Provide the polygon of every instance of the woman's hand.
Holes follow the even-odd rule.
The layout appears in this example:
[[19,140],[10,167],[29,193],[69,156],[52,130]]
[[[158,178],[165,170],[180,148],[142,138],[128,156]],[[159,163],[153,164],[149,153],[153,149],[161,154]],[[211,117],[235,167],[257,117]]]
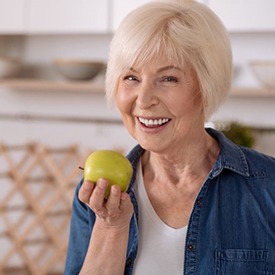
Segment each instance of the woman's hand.
[[84,181],[84,182],[79,191],[79,199],[93,210],[97,217],[96,224],[100,223],[103,228],[107,229],[120,230],[125,228],[129,226],[130,220],[133,213],[133,206],[130,199],[129,195],[127,193],[121,192],[120,187],[114,185],[111,187],[110,194],[107,200],[104,196],[109,182],[105,179],[99,179],[96,184],[88,180]]
[[108,199],[105,199],[105,193],[109,182],[105,179],[99,179],[96,184],[88,180],[84,181],[79,191],[79,199],[93,210],[96,216],[96,220],[93,229],[89,246],[80,274],[106,275],[109,274],[123,274],[125,266],[127,250],[128,238],[131,217],[133,213],[133,207],[129,195],[126,193],[122,193],[119,186],[112,186],[110,192]]

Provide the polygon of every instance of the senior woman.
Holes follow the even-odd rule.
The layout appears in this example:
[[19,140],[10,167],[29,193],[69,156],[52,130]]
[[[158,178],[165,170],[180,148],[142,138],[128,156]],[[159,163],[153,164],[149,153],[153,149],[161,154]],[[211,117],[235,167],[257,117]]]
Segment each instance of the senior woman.
[[196,275],[275,274],[275,160],[252,150],[235,145],[219,132],[204,127],[206,121],[225,99],[230,88],[232,65],[231,47],[226,30],[215,14],[205,6],[194,1],[160,1],[147,4],[130,13],[121,24],[112,40],[106,78],[106,88],[107,100],[117,106],[126,127],[139,144],[127,155],[135,170],[128,191],[123,194],[117,186],[113,186],[108,200],[103,198],[108,181],[102,178],[95,184],[88,181],[81,182],[77,188],[73,203],[71,227],[65,274],[97,274],[174,275],[181,274]]

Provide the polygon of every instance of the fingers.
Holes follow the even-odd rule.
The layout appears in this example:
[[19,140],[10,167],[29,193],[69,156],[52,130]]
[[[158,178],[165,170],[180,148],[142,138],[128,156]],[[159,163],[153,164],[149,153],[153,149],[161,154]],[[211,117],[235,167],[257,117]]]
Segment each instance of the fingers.
[[108,224],[119,224],[122,222],[128,222],[133,211],[133,206],[130,198],[128,194],[121,191],[120,187],[115,185],[111,186],[108,198],[105,198],[106,191],[108,188],[108,181],[105,179],[99,179],[96,184],[88,180],[84,181],[79,191],[79,199],[89,207],[97,216]]
[[121,190],[119,186],[117,186],[113,185],[112,187],[111,185],[110,193],[107,201],[106,202],[106,208],[108,211],[110,215],[110,216],[114,216],[114,213],[118,210],[120,206]]
[[132,206],[131,200],[128,194],[126,193],[122,193],[121,196],[120,208],[123,208],[129,205],[130,203]]
[[132,213],[134,209],[133,210],[133,205],[131,201],[130,197],[127,193],[123,193],[121,194],[120,203],[120,207],[121,211],[126,212],[130,214]]
[[96,214],[102,214],[105,209],[104,210],[105,202],[105,195],[108,185],[108,181],[105,179],[99,179],[96,184],[92,194],[91,195],[89,199],[89,205]]
[[114,218],[118,215],[120,202],[120,198],[121,194],[120,187],[116,186],[111,186],[110,191],[108,198],[106,200],[105,197],[106,191],[108,186],[108,182],[107,181],[102,179],[97,182],[95,189],[92,196],[91,196],[89,204],[95,213],[97,215],[101,217],[102,218]]
[[79,191],[79,195],[78,196],[81,202],[86,203],[86,204],[89,203],[90,198],[95,186],[96,185],[92,182],[88,180],[84,181]]

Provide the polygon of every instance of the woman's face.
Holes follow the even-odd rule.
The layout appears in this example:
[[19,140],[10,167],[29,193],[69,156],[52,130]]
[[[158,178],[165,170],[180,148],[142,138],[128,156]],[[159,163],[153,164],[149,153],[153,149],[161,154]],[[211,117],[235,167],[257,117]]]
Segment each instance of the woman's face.
[[153,62],[148,62],[148,65],[141,67],[132,67],[119,78],[118,87],[116,95],[116,103],[122,117],[122,119],[129,132],[138,142],[144,149],[157,152],[176,149],[184,143],[194,141],[197,135],[201,133],[204,125],[204,118],[202,102],[195,74],[190,66],[182,68],[177,65],[167,61],[166,57],[162,57]]

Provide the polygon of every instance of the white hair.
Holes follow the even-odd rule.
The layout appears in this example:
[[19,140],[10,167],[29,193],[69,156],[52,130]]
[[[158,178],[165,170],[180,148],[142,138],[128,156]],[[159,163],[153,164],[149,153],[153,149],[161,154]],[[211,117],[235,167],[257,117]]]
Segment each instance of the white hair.
[[145,65],[152,60],[163,54],[168,57],[179,65],[190,64],[195,71],[203,101],[205,119],[212,115],[226,98],[230,88],[232,73],[232,54],[230,42],[227,31],[221,21],[209,8],[202,4],[193,1],[183,0],[166,1],[159,0],[144,5],[134,10],[122,21],[111,42],[107,67],[105,84],[106,94],[106,98],[109,105],[114,103],[119,78],[126,68],[132,67],[134,65]]

